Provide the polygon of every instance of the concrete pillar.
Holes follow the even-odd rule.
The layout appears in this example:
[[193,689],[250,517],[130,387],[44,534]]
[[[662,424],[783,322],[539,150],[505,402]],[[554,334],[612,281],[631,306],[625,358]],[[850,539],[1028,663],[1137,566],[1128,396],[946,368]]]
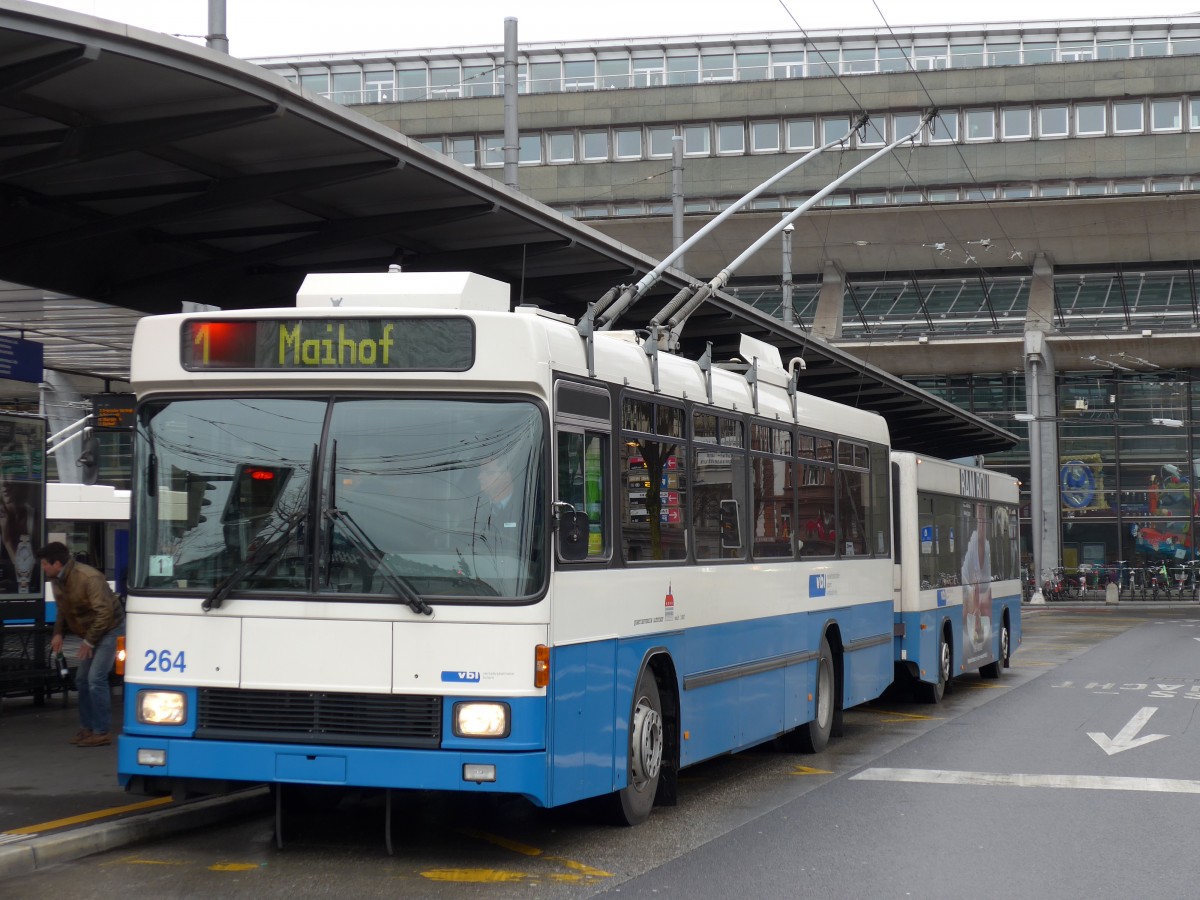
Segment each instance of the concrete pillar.
[[518,87],[517,83],[518,65],[517,59],[518,53],[517,18],[507,16],[504,20],[504,102],[503,111],[504,137],[504,179],[506,186],[514,190],[519,190],[519,175]]
[[[684,241],[684,171],[683,167],[684,153],[684,138],[680,135],[675,135],[672,140],[672,250],[677,252]],[[674,263],[675,267],[686,272],[685,254],[679,254]]]
[[1026,330],[1024,340],[1024,356],[1027,410],[1034,418],[1029,424],[1031,487],[1030,510],[1034,565],[1040,584],[1044,582],[1050,569],[1060,563],[1060,505],[1058,483],[1058,458],[1056,422],[1057,406],[1055,368],[1052,350],[1044,330]]
[[845,279],[844,271],[834,262],[826,261],[823,268],[821,288],[812,327],[813,333],[828,340],[835,340],[841,337],[843,314]]
[[1025,330],[1051,333],[1057,330],[1054,321],[1054,288],[1053,279],[1054,273],[1052,260],[1045,253],[1037,253],[1034,261],[1026,317]]

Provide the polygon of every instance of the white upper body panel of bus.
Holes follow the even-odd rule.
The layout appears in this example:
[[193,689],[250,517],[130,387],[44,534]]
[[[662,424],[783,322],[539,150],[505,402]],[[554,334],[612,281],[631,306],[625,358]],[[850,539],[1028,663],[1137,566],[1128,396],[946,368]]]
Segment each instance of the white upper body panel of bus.
[[[180,314],[142,318],[136,327],[131,362],[131,381],[139,399],[165,392],[244,392],[248,390],[352,390],[356,391],[439,390],[523,392],[549,401],[556,373],[588,379],[586,344],[569,318],[527,306],[508,310],[509,286],[473,273],[370,273],[309,275],[299,293],[297,307]],[[200,372],[184,370],[181,360],[181,325],[189,319],[328,318],[378,317],[389,312],[397,317],[460,314],[477,324],[474,364],[465,372],[378,371],[213,370]],[[632,331],[595,332],[595,380],[655,393],[652,365],[642,341]],[[886,421],[878,415],[798,392],[795,397],[796,420],[809,427],[885,444],[889,442]],[[758,415],[785,423],[793,422],[792,402],[787,390],[788,377],[775,348],[753,339],[743,338],[743,354],[753,354],[759,363]],[[708,388],[698,362],[663,352],[658,354],[658,396],[707,404]],[[719,360],[711,372],[713,406],[739,412],[754,412],[753,390],[742,373],[721,369]]]
[[[937,594],[942,593],[956,601],[950,605],[959,606],[961,593],[959,588],[947,588],[940,592],[936,586],[922,587],[920,567],[921,547],[918,492],[929,492],[955,497],[984,497],[995,502],[1016,505],[1019,499],[1019,482],[1006,474],[903,451],[892,451],[890,456],[899,473],[898,483],[893,485],[893,491],[898,494],[899,510],[899,530],[895,538],[898,546],[897,561],[893,575],[894,601],[897,612],[917,612],[942,606]],[[986,480],[986,486],[980,484],[980,479]]]
[[[901,469],[903,483],[905,473],[909,474],[909,485],[915,482],[916,490],[955,496],[984,497],[995,502],[1016,504],[1019,499],[1019,485],[1016,478],[1005,473],[970,466],[904,451],[892,451],[891,458]],[[988,487],[983,489],[971,486],[970,479],[984,479]]]
[[128,521],[130,512],[130,491],[107,485],[90,485],[47,482],[46,487],[47,511],[46,516],[48,520],[118,521]]

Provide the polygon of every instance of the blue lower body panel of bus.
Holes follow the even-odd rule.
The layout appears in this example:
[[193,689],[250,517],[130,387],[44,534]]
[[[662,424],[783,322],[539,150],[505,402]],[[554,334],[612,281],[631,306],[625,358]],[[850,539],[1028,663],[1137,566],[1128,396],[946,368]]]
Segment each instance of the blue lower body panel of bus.
[[[231,780],[251,782],[357,786],[405,789],[454,789],[521,794],[537,805],[546,805],[547,764],[545,751],[509,753],[471,751],[405,750],[382,748],[175,739],[160,740],[138,735],[122,735],[119,739],[118,768],[125,781],[136,774],[151,778]],[[495,781],[469,781],[463,776],[467,766],[494,766]],[[139,750],[163,751],[164,765],[152,766],[138,764]]]
[[[156,781],[273,782],[383,788],[462,790],[519,794],[539,805],[550,804],[546,748],[546,700],[541,697],[501,698],[442,697],[441,736],[435,748],[385,746],[375,739],[373,746],[354,745],[352,741],[306,743],[296,733],[283,740],[272,740],[271,734],[250,732],[239,739],[197,733],[194,715],[185,725],[159,726],[137,723],[137,695],[144,690],[176,690],[185,694],[187,710],[197,710],[198,689],[131,684],[126,685],[125,728],[118,741],[118,773],[124,785],[139,777]],[[455,737],[451,718],[457,702],[474,699],[498,700],[510,707],[510,731],[505,737],[492,739]],[[465,767],[492,767],[492,779],[467,778]]]
[[950,627],[953,677],[1000,659],[1000,624],[1007,620],[1009,628],[1010,655],[1021,643],[1020,596],[993,598],[984,639],[980,641],[981,632],[977,631],[973,642],[962,604],[958,604],[910,613],[897,613],[896,618],[898,627],[895,642],[895,661],[915,666],[919,679],[933,684],[938,678],[937,658],[939,638],[946,626]]

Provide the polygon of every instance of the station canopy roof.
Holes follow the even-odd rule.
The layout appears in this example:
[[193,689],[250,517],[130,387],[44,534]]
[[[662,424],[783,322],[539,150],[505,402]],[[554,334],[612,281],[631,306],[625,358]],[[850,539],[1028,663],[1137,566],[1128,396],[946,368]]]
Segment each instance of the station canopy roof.
[[[393,263],[408,271],[470,270],[511,284],[514,299],[578,318],[612,286],[637,281],[658,262],[350,109],[318,98],[260,68],[175,38],[17,0],[0,0],[0,280],[0,328],[45,342],[48,367],[120,379],[126,378],[133,322],[144,313],[178,312],[185,301],[234,308],[290,305],[305,274],[318,271],[384,271]],[[1015,436],[727,295],[718,293],[687,320],[680,352],[696,359],[711,341],[715,360],[736,356],[740,332],[779,346],[783,360],[802,355],[801,390],[884,415],[896,447],[951,458],[1008,449]],[[643,327],[690,279],[672,268],[618,322],[621,328]]]

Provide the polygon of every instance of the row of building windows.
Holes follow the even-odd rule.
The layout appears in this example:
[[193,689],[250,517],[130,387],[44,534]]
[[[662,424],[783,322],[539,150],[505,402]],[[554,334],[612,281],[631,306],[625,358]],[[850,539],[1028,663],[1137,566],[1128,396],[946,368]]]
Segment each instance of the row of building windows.
[[[923,188],[915,186],[896,190],[868,190],[834,193],[822,198],[819,205],[825,207],[856,207],[934,203],[1042,199],[1160,193],[1200,190],[1200,174],[1185,177],[1101,180],[1082,180],[994,185],[973,185],[930,187]],[[672,206],[669,199],[646,201],[601,201],[554,205],[559,212],[577,219],[672,215]],[[746,208],[751,211],[796,209],[811,198],[807,195],[774,195],[756,197]],[[729,199],[687,198],[684,202],[684,214],[707,214],[727,209],[734,201]]]
[[[916,339],[923,335],[1018,334],[1024,331],[1030,288],[1029,275],[989,275],[982,273],[968,278],[918,277],[903,279],[874,279],[847,277],[842,295],[842,339]],[[1155,331],[1194,331],[1200,328],[1200,298],[1195,271],[1187,269],[1155,271],[1060,274],[1054,276],[1054,324],[1062,333],[1136,333],[1143,328]],[[746,282],[729,287],[726,291],[772,316],[782,318],[782,292],[778,283]],[[815,320],[821,288],[819,283],[797,283],[792,292],[793,320],[806,326]]]
[[[913,142],[920,145],[1064,139],[1075,137],[1125,136],[1152,133],[1200,132],[1200,97],[1131,98],[1036,105],[993,106],[943,110],[923,129],[921,111],[907,111],[875,114],[847,140],[851,148],[874,149],[922,129]],[[603,128],[582,128],[520,133],[517,162],[523,165],[562,164],[672,158],[675,139],[680,138],[685,157],[700,157],[805,151],[847,138],[854,118],[848,113],[825,116]],[[430,136],[419,142],[468,166],[495,167],[504,164],[504,139],[502,134]]]
[[[701,51],[692,46],[598,50],[580,45],[540,53],[533,48],[519,58],[517,78],[519,93],[549,93],[882,73],[1189,55],[1200,53],[1200,31],[1181,33],[1154,26],[1116,36],[1110,31],[1020,35],[975,33],[949,40],[943,35],[911,33],[895,36],[870,36],[788,43],[740,42]],[[504,87],[503,54],[483,52],[458,59],[356,60],[332,57],[317,65],[263,59],[259,62],[307,88],[343,104],[386,103],[501,95]]]

